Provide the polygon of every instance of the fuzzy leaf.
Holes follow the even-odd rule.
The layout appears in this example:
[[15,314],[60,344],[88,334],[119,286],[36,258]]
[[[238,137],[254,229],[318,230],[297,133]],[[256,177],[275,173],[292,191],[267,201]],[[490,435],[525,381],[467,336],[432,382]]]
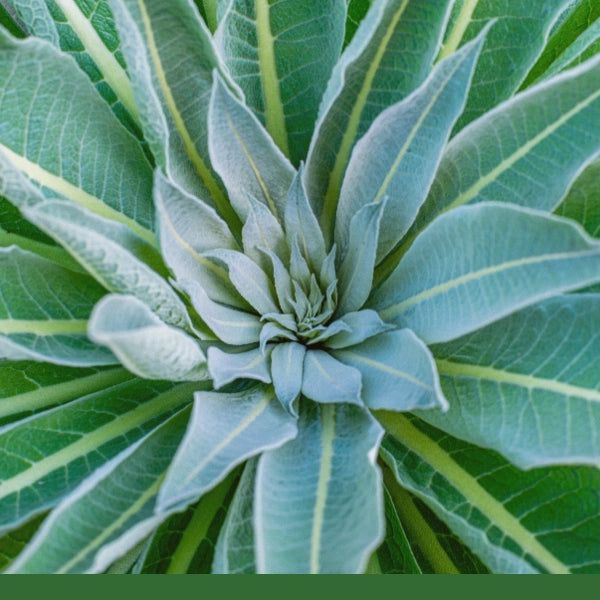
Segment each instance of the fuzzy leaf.
[[305,157],[323,92],[340,52],[344,35],[346,10],[345,0],[306,0],[300,3],[290,0],[275,2],[268,0],[253,2],[246,0],[233,0],[228,2],[216,35],[221,52],[232,76],[243,90],[247,105],[263,123],[278,147],[296,164]]
[[265,354],[259,348],[235,354],[225,352],[217,347],[211,347],[208,351],[208,366],[211,378],[215,389],[218,389],[229,383],[238,379],[249,379],[261,381],[265,383],[271,383],[271,375],[269,367],[269,353]]
[[194,407],[188,429],[171,465],[160,491],[157,506],[158,513],[180,510],[197,499],[221,481],[234,467],[247,459],[268,449],[279,446],[296,435],[295,420],[284,411],[276,401],[272,389],[261,385],[250,390],[234,394],[211,392],[202,392],[195,395]]
[[375,453],[383,430],[369,414],[356,407],[348,405],[317,405],[304,400],[301,406],[297,437],[279,448],[264,453],[259,460],[256,482],[254,517],[254,531],[257,571],[263,573],[360,573],[366,566],[368,557],[382,539],[384,526],[380,474],[375,462]]
[[127,369],[143,378],[176,381],[193,381],[207,379],[208,375],[205,356],[197,341],[181,330],[164,323],[141,301],[132,296],[124,295],[107,295],[97,304],[90,318],[88,329],[89,337],[98,344],[107,346]]
[[304,360],[306,352],[306,347],[302,344],[294,342],[276,344],[271,353],[271,375],[275,391],[277,398],[288,412],[294,416],[297,416],[297,409],[295,403],[300,394],[302,388],[303,378]]
[[337,359],[359,371],[361,375],[363,402],[371,409],[383,409],[397,411],[410,411],[416,409],[440,408],[446,410],[449,406],[441,390],[438,376],[432,355],[425,345],[408,328],[383,333],[354,346],[331,352]]
[[344,315],[338,320],[346,325],[346,329],[338,332],[328,338],[327,345],[329,348],[336,349],[344,348],[358,344],[371,337],[393,328],[395,326],[384,323],[375,311],[365,309],[355,312],[351,312]]
[[473,331],[514,311],[560,292],[580,288],[600,280],[600,246],[572,221],[509,205],[493,203],[482,203],[477,205],[460,207],[441,216],[420,235],[393,273],[368,304],[378,310],[383,319],[411,328],[426,343],[447,341]]

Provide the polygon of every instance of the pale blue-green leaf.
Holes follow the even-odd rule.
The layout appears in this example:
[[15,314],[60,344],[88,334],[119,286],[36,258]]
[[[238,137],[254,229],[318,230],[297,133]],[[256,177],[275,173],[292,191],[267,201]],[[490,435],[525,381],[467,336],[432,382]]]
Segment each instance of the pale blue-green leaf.
[[370,415],[357,407],[349,405],[319,405],[303,400],[301,404],[297,437],[281,447],[264,453],[259,459],[254,504],[254,533],[257,571],[263,573],[360,573],[365,569],[369,556],[382,540],[384,526],[382,488],[379,470],[375,463],[379,443],[383,430]]
[[89,276],[67,270],[41,257],[13,246],[0,249],[0,357],[4,359],[21,360],[38,360],[73,366],[84,366],[113,364],[117,361],[111,352],[92,343],[87,337],[87,320],[95,303],[107,292]]
[[341,315],[357,311],[363,306],[371,291],[380,229],[380,224],[388,203],[387,197],[383,197],[380,202],[374,202],[358,207],[350,221],[346,245],[341,247],[343,259],[338,270],[338,299],[336,314]]
[[283,219],[286,195],[294,176],[294,170],[292,166],[257,119],[244,104],[237,100],[218,77],[216,77],[210,101],[208,116],[208,147],[213,166],[224,182],[232,205],[242,221],[246,221],[248,209],[244,194],[249,194],[267,205],[270,210],[280,221]]
[[588,233],[595,237],[600,237],[600,159],[597,159],[585,169],[573,183],[566,196],[555,212],[556,214],[573,219],[581,223]]
[[95,307],[91,315],[88,326],[88,335],[94,342],[109,348],[127,369],[143,378],[176,381],[194,381],[208,379],[206,358],[197,340],[178,328],[165,324],[142,302],[133,296],[125,295],[106,295]]
[[338,59],[344,37],[346,8],[344,0],[306,0],[299,2],[292,0],[256,0],[233,0],[228,2],[219,24],[216,37],[222,56],[232,76],[243,91],[247,104],[264,124],[278,147],[296,164],[306,156],[322,95],[333,68]]
[[213,574],[252,574],[256,572],[254,549],[253,509],[254,503],[255,478],[257,459],[250,459],[246,464],[235,493],[233,500],[228,509],[226,518],[216,544],[212,569]]
[[486,27],[477,38],[437,65],[423,84],[405,99],[382,112],[354,148],[341,189],[335,224],[335,241],[343,249],[353,244],[349,241],[351,222],[358,210],[367,204],[382,202],[387,196],[387,205],[382,216],[377,248],[377,263],[393,249],[409,229],[426,197],[438,166],[440,158],[457,117],[461,114],[475,64],[488,30]]
[[600,549],[597,543],[597,532],[600,525],[600,503],[597,492],[600,485],[600,472],[594,467],[564,467],[542,468],[523,471],[512,465],[495,452],[473,446],[399,413],[379,413],[386,428],[395,438],[385,438],[381,454],[402,485],[419,496],[483,561],[495,573],[528,573],[537,572],[562,573],[597,573],[600,565]]
[[[61,53],[47,42],[34,38],[17,41],[0,32],[0,150],[15,169],[23,171],[35,185],[51,196],[61,195],[97,213],[126,224],[148,241],[154,240],[151,230],[153,218],[151,169],[138,142],[119,122],[88,79],[77,67],[71,58]],[[10,201],[19,202],[19,198],[8,197]],[[19,89],[18,95],[9,91]]]
[[394,328],[396,326],[384,323],[375,311],[368,309],[364,309],[359,311],[345,314],[339,320],[347,325],[347,330],[337,332],[327,340],[327,347],[334,349],[339,349],[358,344],[367,339]]
[[55,365],[45,362],[20,361],[16,362],[2,361],[0,365],[0,426],[71,401],[88,394],[92,393],[133,378],[132,374],[120,367],[104,368],[77,368],[63,367],[58,369]]
[[235,354],[225,352],[217,347],[211,347],[208,351],[208,367],[215,389],[219,389],[225,385],[239,379],[249,379],[261,381],[265,383],[271,383],[269,352],[264,353],[258,348]]
[[542,51],[554,22],[569,0],[532,0],[508,3],[504,0],[459,0],[454,5],[440,58],[447,56],[474,37],[490,22],[494,21],[481,53],[473,78],[466,107],[455,128],[457,131],[515,93]]
[[289,254],[283,230],[279,222],[264,203],[260,202],[251,196],[247,194],[248,210],[248,215],[242,230],[242,240],[245,254],[261,267],[263,271],[268,272],[272,262],[268,257],[268,252],[271,252],[283,260],[286,260]]
[[454,138],[446,148],[428,197],[415,223],[417,231],[441,213],[461,205],[483,201],[502,201],[543,210],[552,211],[561,201],[575,177],[600,149],[600,81],[600,57],[529,89],[484,115]]
[[271,289],[272,285],[268,276],[253,260],[241,252],[224,249],[215,249],[204,252],[204,256],[215,260],[226,266],[230,281],[244,300],[260,314],[264,314],[272,312],[278,312],[277,302]]
[[292,302],[292,282],[288,270],[279,257],[270,251],[264,251],[269,257],[271,261],[273,276],[273,281],[278,303],[282,311],[287,314],[292,313],[294,309]]
[[157,513],[180,510],[197,499],[223,479],[235,466],[264,451],[281,445],[296,435],[295,419],[285,412],[276,399],[272,387],[260,386],[238,393],[199,392],[194,398],[194,406],[188,429],[171,465],[160,491],[157,503]]
[[418,416],[455,436],[481,446],[494,449],[522,468],[554,464],[587,464],[600,466],[600,443],[596,434],[600,427],[600,295],[577,294],[560,296],[525,309],[468,336],[433,348],[442,383],[450,402],[450,410],[443,415],[434,410]]
[[[159,424],[176,409],[191,402],[193,392],[208,385],[199,383],[174,384],[170,382],[145,381],[136,378],[129,381],[112,383],[104,389],[0,429],[0,459],[3,465],[0,477],[0,531],[11,529],[29,518],[57,504],[99,467]],[[84,388],[82,394],[89,392]]]
[[113,222],[103,217],[97,216],[83,208],[56,200],[50,200],[22,210],[28,219],[59,241],[68,252],[98,281],[111,292],[130,294],[137,297],[167,323],[184,328],[189,328],[189,318],[183,303],[165,279],[121,244],[122,238],[121,224]]
[[[158,520],[153,511],[157,494],[171,460],[184,433],[190,410],[186,408],[97,470],[66,498],[50,515],[26,549],[11,566],[9,572],[22,574],[45,573],[64,574],[68,573],[101,572],[145,537],[147,526],[156,527]],[[113,546],[110,554],[106,552],[108,545]],[[101,561],[99,555],[102,550],[104,555]]]
[[109,0],[115,17],[128,70],[145,137],[157,163],[172,180],[189,192],[214,206],[238,233],[239,222],[228,201],[222,184],[211,165],[207,144],[208,130],[207,119],[209,98],[213,80],[212,69],[220,69],[220,62],[213,48],[211,36],[193,3],[187,0],[172,0],[167,3],[160,0]]
[[127,76],[113,17],[107,0],[95,0],[91,2],[84,0],[10,0],[30,34],[48,41],[58,48],[72,55],[80,67],[92,81],[98,91],[125,125],[135,130],[136,126],[137,113],[129,80]]
[[257,315],[212,301],[199,283],[192,281],[179,281],[178,288],[189,296],[191,303],[202,319],[219,339],[228,344],[235,345],[242,345],[258,342],[262,326],[260,319]]
[[300,248],[301,242],[303,241],[296,236],[292,237],[287,236],[290,243],[290,251],[289,274],[292,280],[292,286],[299,285],[303,288],[305,294],[309,294],[312,273],[311,269]]
[[304,359],[304,368],[301,392],[304,396],[319,403],[347,403],[362,405],[361,392],[361,377],[360,372],[353,368],[345,365],[334,358],[328,352],[321,350],[307,350]]
[[313,345],[322,344],[327,341],[326,346],[330,346],[328,340],[334,337],[342,334],[351,335],[352,332],[351,327],[344,319],[337,319],[326,325],[320,325],[305,333],[308,338],[308,344]]
[[394,272],[374,295],[368,306],[378,310],[383,320],[409,327],[426,343],[447,341],[475,330],[528,305],[562,292],[584,287],[600,280],[600,245],[586,234],[580,226],[570,220],[507,204],[481,203],[476,205],[460,207],[442,215],[419,236]]
[[229,282],[226,271],[201,255],[204,251],[216,248],[239,249],[239,245],[232,236],[228,226],[219,216],[214,209],[186,192],[156,169],[154,179],[154,198],[157,214],[158,234],[162,255],[177,279],[192,279],[200,283],[212,299],[236,306],[245,306]]
[[275,345],[271,354],[271,375],[275,391],[277,398],[288,412],[297,418],[298,414],[296,403],[302,389],[304,362],[306,347],[302,344],[295,342],[281,343]]
[[317,219],[308,200],[303,180],[304,167],[301,165],[289,190],[286,200],[284,219],[285,229],[289,240],[297,239],[303,255],[317,273],[327,257],[324,239]]
[[442,392],[433,356],[426,346],[408,328],[382,333],[355,346],[333,351],[332,355],[345,364],[354,368],[360,372],[362,383],[362,395],[365,405],[372,409],[383,409],[397,411],[411,411],[415,409],[424,409],[439,408],[446,411],[449,406]]
[[343,176],[354,144],[363,135],[380,112],[406,97],[423,82],[430,71],[447,15],[449,3],[445,0],[433,0],[425,3],[420,0],[375,0],[335,68],[323,98],[308,155],[305,181],[310,201],[321,220],[326,238],[330,235]]
[[276,341],[281,342],[282,340],[291,341],[296,341],[297,338],[295,333],[287,328],[275,322],[271,321],[263,325],[260,335],[259,344],[260,342],[259,348],[261,353],[267,353],[267,344],[276,340]]

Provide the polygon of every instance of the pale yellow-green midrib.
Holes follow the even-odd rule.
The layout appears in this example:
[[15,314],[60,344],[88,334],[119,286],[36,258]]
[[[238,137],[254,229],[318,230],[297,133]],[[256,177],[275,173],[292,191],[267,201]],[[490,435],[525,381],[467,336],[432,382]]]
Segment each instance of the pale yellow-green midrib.
[[0,319],[0,334],[10,335],[13,334],[31,334],[41,336],[68,335],[86,335],[87,331],[87,320],[73,319],[31,320],[9,319]]
[[378,411],[376,415],[386,429],[404,445],[419,456],[452,485],[465,499],[470,505],[477,509],[506,535],[518,544],[526,554],[530,556],[545,569],[551,573],[570,573],[570,569],[540,543],[533,534],[524,527],[519,520],[506,509],[504,505],[485,490],[476,479],[456,463],[449,454],[412,424],[407,418],[400,414]]
[[447,37],[446,41],[436,60],[439,61],[454,53],[459,47],[465,32],[472,19],[473,13],[478,3],[478,0],[465,0],[455,21],[453,28]]

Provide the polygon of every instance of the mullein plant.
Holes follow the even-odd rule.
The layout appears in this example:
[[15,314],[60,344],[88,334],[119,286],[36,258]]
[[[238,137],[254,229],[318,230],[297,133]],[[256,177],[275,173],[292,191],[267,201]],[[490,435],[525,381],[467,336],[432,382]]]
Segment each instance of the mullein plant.
[[0,567],[9,573],[131,572],[136,573],[241,573],[600,572],[600,240],[600,4],[589,0],[277,0],[10,0],[0,11],[0,539]]

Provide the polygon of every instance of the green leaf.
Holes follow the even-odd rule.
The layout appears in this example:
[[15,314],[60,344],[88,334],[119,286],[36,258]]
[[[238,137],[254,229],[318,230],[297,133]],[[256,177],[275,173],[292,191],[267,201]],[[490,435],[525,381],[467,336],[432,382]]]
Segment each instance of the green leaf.
[[344,43],[344,47],[347,46],[352,39],[358,27],[365,16],[371,4],[371,0],[346,0],[347,8],[347,14]]
[[174,514],[158,527],[152,538],[144,557],[143,567],[139,570],[143,574],[162,574],[209,573],[214,552],[214,548],[220,527],[225,519],[229,496],[231,495],[232,480],[236,479],[237,472],[201,498],[196,505],[192,506],[182,513]]
[[27,35],[26,29],[24,23],[19,18],[14,8],[10,4],[0,3],[0,25],[9,31],[13,36],[21,38]]
[[295,420],[276,402],[272,388],[261,385],[250,390],[234,393],[201,392],[195,395],[194,407],[186,435],[181,443],[161,488],[156,508],[159,514],[179,510],[196,500],[222,480],[233,468],[247,459],[268,449],[279,446],[296,435]]
[[362,383],[362,395],[365,405],[372,409],[384,409],[398,411],[407,411],[419,408],[428,409],[435,407],[445,410],[449,407],[441,389],[433,357],[425,345],[408,329],[386,332],[371,338],[355,346],[331,352],[335,357],[345,364],[349,365],[360,372]]
[[3,465],[0,483],[0,532],[18,526],[31,516],[56,505],[73,490],[89,475],[131,444],[158,425],[176,409],[190,402],[193,391],[200,389],[202,384],[188,383],[175,386],[171,383],[143,381],[136,378],[81,397],[67,404],[0,429],[0,459]]
[[247,107],[233,96],[220,79],[216,76],[210,101],[208,120],[208,143],[210,156],[215,169],[225,184],[232,205],[241,220],[245,221],[248,215],[248,205],[245,194],[248,194],[266,204],[272,213],[281,220],[284,214],[286,196],[294,176],[294,168],[275,144],[269,134]]
[[600,280],[600,246],[572,221],[515,206],[496,203],[481,203],[476,205],[459,207],[439,217],[418,238],[390,277],[373,296],[368,306],[379,310],[382,319],[410,328],[426,343],[447,341],[475,330],[521,308],[558,293],[583,287]]
[[520,311],[466,337],[433,348],[443,387],[449,400],[450,410],[442,416],[437,411],[419,414],[421,418],[453,435],[481,446],[494,449],[522,468],[556,464],[600,464],[600,445],[595,433],[600,428],[600,385],[597,375],[600,369],[600,296],[584,294],[559,296]]
[[234,354],[225,352],[215,346],[209,348],[208,353],[208,367],[214,388],[218,389],[229,383],[238,379],[250,379],[260,381],[264,383],[271,383],[271,375],[269,365],[269,353],[264,353],[258,348]]
[[23,210],[29,219],[60,242],[85,269],[98,281],[111,292],[130,294],[142,301],[164,321],[173,325],[189,329],[189,319],[184,304],[165,280],[158,273],[132,253],[131,247],[137,245],[135,239],[132,243],[129,236],[124,234],[123,226],[63,201],[49,200]]
[[7,533],[0,537],[0,572],[3,572],[10,563],[20,554],[23,549],[30,541],[46,516],[46,514],[42,514],[35,517],[20,527]]
[[42,360],[70,366],[85,366],[115,364],[115,358],[112,353],[93,344],[87,337],[87,320],[95,303],[105,294],[105,290],[88,276],[65,269],[43,258],[15,247],[0,248],[0,357],[15,360]]
[[302,394],[310,399],[320,403],[347,403],[362,405],[361,394],[361,379],[360,372],[353,368],[345,365],[334,358],[328,352],[321,350],[307,350],[305,355],[302,385]]
[[348,405],[318,405],[305,400],[301,403],[297,437],[279,448],[263,453],[259,460],[254,503],[254,529],[257,570],[262,573],[358,573],[363,571],[371,553],[383,538],[383,506],[379,468],[375,464],[375,454],[382,432],[376,421],[360,408]]
[[600,149],[600,128],[594,126],[600,119],[600,57],[530,89],[483,116],[451,141],[446,148],[428,198],[419,215],[415,227],[417,231],[440,214],[461,205],[485,201],[507,202],[551,212],[560,202],[578,173]]
[[[123,128],[89,81],[68,56],[63,55],[48,43],[34,38],[17,41],[0,32],[0,109],[3,119],[0,129],[0,153],[3,157],[0,181],[12,176],[11,171],[23,172],[29,179],[30,191],[39,186],[50,196],[60,195],[100,215],[124,223],[149,242],[155,243],[151,232],[153,213],[151,197],[152,176],[151,169],[137,140]],[[26,202],[10,189],[1,193],[21,207]],[[93,162],[73,160],[83,152],[93,152]],[[36,203],[40,196],[39,192],[26,203]],[[19,89],[19,94],[9,93],[9,89]],[[22,179],[16,189],[24,186]]]
[[334,70],[322,101],[307,160],[305,178],[308,194],[315,211],[320,217],[326,237],[330,235],[342,180],[355,142],[363,135],[380,112],[407,96],[424,81],[429,72],[447,14],[448,4],[447,0],[435,0],[425,3],[418,0],[375,0]]
[[216,574],[252,574],[256,573],[254,550],[254,533],[253,520],[255,477],[258,459],[254,458],[247,461],[231,504],[228,510],[226,519],[220,532],[215,549],[212,572]]
[[379,413],[378,417],[392,435],[384,440],[382,455],[400,483],[421,498],[459,535],[494,573],[532,573],[539,572],[562,573],[596,573],[600,562],[597,540],[600,529],[600,502],[597,492],[600,482],[600,470],[589,467],[559,467],[520,471],[495,453],[469,445],[399,413]]
[[365,135],[355,146],[343,182],[336,217],[335,242],[343,248],[347,246],[351,220],[360,208],[369,203],[381,203],[387,196],[387,205],[382,216],[377,248],[377,263],[393,249],[409,229],[426,197],[453,125],[463,109],[473,69],[488,29],[484,29],[479,37],[437,65],[425,82],[404,100],[388,108],[377,117]]
[[120,367],[107,369],[91,368],[77,368],[63,367],[58,370],[54,364],[23,361],[15,362],[1,361],[0,366],[0,424],[5,424],[62,404],[67,403],[82,396],[99,391],[132,378],[132,374]]
[[220,213],[232,226],[239,227],[223,188],[210,163],[207,144],[207,122],[208,100],[213,80],[212,71],[220,68],[219,60],[213,48],[210,34],[193,3],[185,0],[172,0],[167,4],[159,0],[110,0],[120,36],[122,50],[125,57],[145,137],[157,163],[172,180],[187,191],[214,205]]
[[507,4],[504,0],[459,0],[454,5],[440,58],[450,55],[459,47],[474,37],[491,21],[495,21],[488,35],[475,71],[466,107],[456,126],[456,132],[514,94],[543,49],[550,29],[559,14],[570,0],[531,0]]
[[306,346],[296,342],[289,342],[287,343],[279,343],[275,345],[271,353],[271,375],[275,391],[277,398],[286,410],[296,418],[298,414],[295,402],[299,396],[302,388],[303,378],[304,360],[306,352]]
[[137,114],[130,83],[126,73],[124,60],[119,47],[119,40],[107,0],[95,0],[91,2],[83,0],[10,0],[31,34],[48,41],[64,52],[71,54],[81,68],[94,83],[98,91],[125,125],[135,130],[136,126]]
[[32,542],[11,566],[8,572],[21,574],[102,572],[113,562],[145,537],[160,522],[153,510],[157,494],[173,455],[184,433],[189,416],[189,407],[180,411],[159,427],[107,463],[88,478],[54,510],[44,523]]
[[208,379],[208,374],[205,356],[197,340],[179,329],[165,324],[142,302],[133,296],[125,295],[106,295],[95,307],[88,324],[88,336],[99,345],[107,346],[127,369],[143,378],[176,381],[195,381]]
[[278,147],[295,165],[306,156],[320,101],[333,67],[338,59],[344,37],[346,8],[344,0],[306,0],[300,3],[293,0],[274,1],[270,0],[232,0],[227,3],[227,8],[220,20],[216,37],[222,54],[232,76],[243,90],[247,105],[263,123]]

